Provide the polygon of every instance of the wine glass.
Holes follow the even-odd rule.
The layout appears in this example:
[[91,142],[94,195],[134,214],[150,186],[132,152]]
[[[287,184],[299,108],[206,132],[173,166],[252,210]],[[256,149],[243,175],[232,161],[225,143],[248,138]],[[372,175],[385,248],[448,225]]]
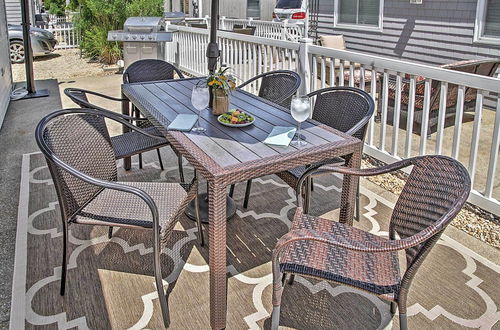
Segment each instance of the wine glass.
[[298,122],[298,129],[296,134],[293,140],[292,139],[292,144],[299,147],[307,145],[307,142],[300,138],[302,137],[300,133],[301,129],[301,123],[309,118],[311,114],[311,106],[309,98],[306,96],[293,96],[291,103],[291,114],[294,119]]
[[196,127],[193,128],[192,131],[199,132],[204,132],[207,130],[200,126],[200,119],[201,111],[207,108],[209,104],[209,90],[208,86],[201,85],[197,85],[193,87],[191,98],[192,105],[199,111],[198,116]]

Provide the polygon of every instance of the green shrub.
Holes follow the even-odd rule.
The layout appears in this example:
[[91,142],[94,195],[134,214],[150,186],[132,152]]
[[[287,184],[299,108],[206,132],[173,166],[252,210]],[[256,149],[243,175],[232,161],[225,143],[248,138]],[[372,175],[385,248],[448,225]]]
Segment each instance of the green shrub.
[[107,37],[108,31],[122,29],[126,18],[133,16],[162,16],[163,12],[163,0],[80,0],[80,14],[76,21],[76,25],[82,32],[82,38],[81,47],[86,55],[97,59],[108,64],[116,63],[116,61],[122,57],[122,47],[121,43],[107,41]]

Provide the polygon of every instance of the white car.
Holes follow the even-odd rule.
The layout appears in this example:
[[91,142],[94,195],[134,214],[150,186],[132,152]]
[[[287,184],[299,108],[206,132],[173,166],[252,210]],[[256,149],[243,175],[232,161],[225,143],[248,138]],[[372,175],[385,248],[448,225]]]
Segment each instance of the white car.
[[307,8],[308,4],[308,0],[278,0],[273,13],[273,17],[274,21],[282,21],[287,20],[292,23],[303,22],[306,18]]
[[[52,33],[41,28],[31,27],[30,30],[31,43],[33,52],[33,56],[42,56],[47,55],[53,52],[57,43],[57,41]],[[23,63],[25,54],[24,48],[22,28],[20,25],[8,25],[8,30],[9,44],[11,63]]]

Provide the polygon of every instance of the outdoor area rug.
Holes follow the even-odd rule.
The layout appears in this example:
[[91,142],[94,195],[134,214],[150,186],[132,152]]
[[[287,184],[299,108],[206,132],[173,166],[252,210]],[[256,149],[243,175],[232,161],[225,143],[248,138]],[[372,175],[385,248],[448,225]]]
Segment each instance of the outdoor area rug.
[[[161,329],[163,325],[153,275],[152,235],[150,231],[115,229],[112,240],[107,237],[107,227],[70,225],[70,253],[65,297],[59,296],[62,250],[62,228],[56,194],[45,161],[40,153],[23,155],[11,318],[11,329]],[[273,175],[254,180],[249,208],[245,210],[242,206],[245,184],[236,185],[235,201],[238,207],[237,215],[229,221],[227,229],[228,281],[227,329],[265,329],[270,327],[271,295],[271,253],[279,237],[286,233],[293,215],[296,201],[293,190]],[[414,281],[409,297],[409,327],[415,329],[430,329],[467,328],[500,329],[500,267],[449,236],[445,233],[424,263]],[[397,315],[392,319],[388,303],[356,289],[297,276],[293,285],[287,285],[284,291],[280,325],[285,328],[306,329],[398,329]],[[167,290],[172,329],[209,329],[209,285],[208,249],[198,245],[195,223],[183,216],[162,256],[163,276]],[[362,182],[362,220],[354,226],[385,237],[393,204],[386,194],[367,189],[368,183]],[[131,171],[120,170],[120,181],[177,181],[178,177],[175,155],[167,148],[162,148],[163,158],[167,164],[164,172],[159,169],[155,151],[144,155],[145,165],[141,171],[135,162]],[[335,218],[341,179],[335,176],[326,176],[315,180],[312,214]],[[190,177],[193,173],[186,162],[186,176]]]

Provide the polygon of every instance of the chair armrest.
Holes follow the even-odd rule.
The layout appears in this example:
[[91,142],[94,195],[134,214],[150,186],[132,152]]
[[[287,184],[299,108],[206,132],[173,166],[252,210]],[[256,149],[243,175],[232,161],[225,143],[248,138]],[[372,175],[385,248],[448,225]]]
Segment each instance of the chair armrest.
[[417,234],[407,238],[399,240],[390,240],[371,242],[365,242],[353,240],[343,236],[331,234],[327,232],[322,232],[311,229],[301,229],[297,230],[293,230],[284,235],[279,239],[272,255],[277,258],[282,251],[289,245],[298,241],[313,241],[353,251],[369,253],[378,253],[391,252],[403,250],[416,246],[427,240],[427,239],[435,233],[425,234]]
[[303,203],[302,198],[302,188],[304,183],[307,178],[311,176],[327,174],[336,173],[347,175],[360,176],[374,176],[388,173],[413,165],[414,162],[421,158],[425,158],[425,156],[413,157],[415,158],[406,159],[390,164],[376,168],[359,169],[342,166],[335,167],[323,168],[323,164],[315,165],[311,165],[302,175],[298,182],[297,187],[297,196],[298,206],[302,207]]
[[142,190],[138,188],[122,184],[116,182],[112,182],[103,180],[92,177],[74,168],[61,160],[51,152],[44,154],[49,155],[51,160],[65,171],[69,173],[79,179],[90,184],[98,186],[104,188],[116,190],[121,191],[135,195],[144,201],[149,208],[152,214],[153,220],[153,224],[154,228],[159,228],[159,215],[157,206],[152,197]]
[[[93,113],[97,115],[100,115],[109,119],[115,121],[124,125],[131,129],[140,133],[146,136],[160,140],[164,140],[166,138],[159,136],[153,135],[135,125],[131,124],[129,120],[136,120],[135,118],[131,117],[104,109],[82,109],[86,111],[80,111],[87,113]],[[80,109],[73,109],[72,113],[79,112]],[[143,119],[146,120],[148,119]]]

